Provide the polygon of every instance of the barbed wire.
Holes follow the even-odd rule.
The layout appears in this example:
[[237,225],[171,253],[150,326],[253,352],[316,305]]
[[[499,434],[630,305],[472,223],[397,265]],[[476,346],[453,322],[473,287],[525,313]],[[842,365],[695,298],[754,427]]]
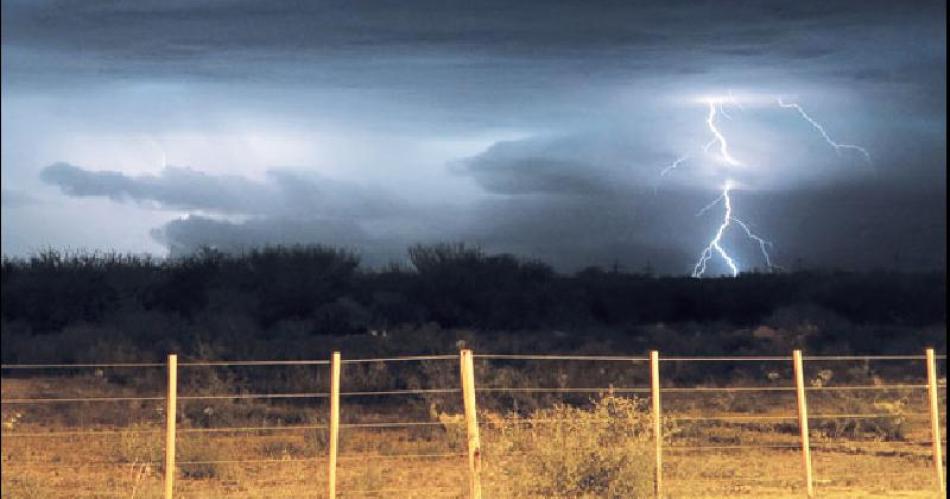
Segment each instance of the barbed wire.
[[76,436],[85,437],[112,436],[128,434],[137,434],[164,433],[165,429],[152,429],[148,430],[140,429],[124,429],[114,428],[116,429],[89,431],[91,430],[73,431],[28,432],[6,432],[0,433],[0,437],[5,438],[15,438],[22,437],[26,438],[43,437],[72,437]]
[[[649,358],[645,356],[583,355],[530,355],[508,354],[475,354],[473,358],[489,360],[558,360],[648,362]],[[68,363],[0,364],[0,370],[31,369],[118,368],[146,368],[167,367],[167,362],[141,362],[139,363]],[[178,367],[239,366],[323,365],[329,365],[331,361],[322,359],[314,360],[255,360],[235,361],[223,360],[219,361],[205,360],[183,361],[178,363]],[[678,356],[662,357],[658,358],[662,362],[682,362],[695,361],[699,362],[790,361],[792,356]],[[925,360],[927,356],[921,355],[820,355],[803,357],[803,361],[874,361]],[[439,360],[451,360],[458,359],[458,355],[419,355],[411,356],[353,359],[342,359],[340,363],[362,363]],[[947,360],[947,354],[937,354],[935,360]]]
[[440,388],[438,389],[415,389],[399,390],[377,391],[347,392],[341,392],[340,397],[366,396],[381,396],[400,395],[454,393],[461,393],[461,389],[457,388]]
[[166,367],[167,363],[74,363],[70,364],[0,364],[0,370],[33,369],[65,369],[88,368],[143,368]]
[[114,461],[85,461],[72,463],[66,462],[22,461],[5,460],[1,462],[4,468],[12,466],[15,467],[24,466],[50,468],[75,468],[88,467],[110,467],[154,465],[161,464],[161,461],[138,461],[130,463]]
[[392,428],[405,427],[426,426],[459,425],[466,424],[462,421],[456,422],[422,421],[417,421],[415,422],[388,422],[366,423],[344,423],[340,424],[340,428]]
[[726,393],[731,392],[794,392],[796,388],[793,386],[790,387],[786,386],[773,387],[761,386],[754,386],[750,387],[662,387],[660,389],[661,394],[674,393],[718,392],[722,392]]
[[[597,387],[576,388],[570,387],[558,387],[554,388],[542,387],[487,387],[474,389],[476,392],[501,393],[509,392],[518,393],[529,393],[533,392],[544,393],[652,393],[651,388]],[[796,387],[661,387],[660,392],[664,394],[670,393],[695,392],[794,392]]]
[[797,420],[798,416],[792,415],[730,415],[697,416],[681,416],[669,415],[663,417],[676,421],[720,421],[737,420],[760,421],[770,421],[793,420]]
[[663,451],[701,451],[724,450],[769,449],[800,449],[802,444],[790,444],[767,444],[763,445],[755,444],[719,445],[680,446],[672,445],[663,447]]
[[[12,437],[35,437],[110,436],[128,434],[164,433],[165,429],[130,429],[115,428],[106,430],[99,430],[35,432],[5,432],[0,434],[3,438]],[[176,433],[209,433],[294,431],[324,429],[330,428],[326,423],[316,425],[264,426],[240,427],[185,428],[177,428]],[[410,421],[400,422],[353,423],[341,423],[339,428],[386,428],[424,426],[441,426],[464,425],[464,421]]]
[[[652,393],[649,388],[596,387],[584,388],[505,387],[476,388],[476,392],[491,393]],[[163,401],[166,397],[59,397],[55,398],[30,398],[0,399],[0,404],[28,404],[86,402]],[[263,399],[298,398],[328,398],[331,394],[324,392],[294,392],[290,393],[265,394],[261,393],[206,395],[183,395],[176,397],[180,400]],[[734,392],[793,392],[797,388],[788,386],[778,387],[666,387],[660,389],[661,393],[669,394],[676,393],[719,392],[725,393]],[[823,387],[813,386],[805,387],[805,391],[912,390],[929,388],[927,384],[896,384],[892,385],[873,385],[827,386]],[[436,389],[423,389],[341,392],[340,397],[461,393],[459,388],[440,388]]]
[[69,397],[65,398],[27,398],[5,399],[0,399],[0,404],[35,404],[58,403],[93,402],[113,402],[136,401],[165,401],[166,397]]
[[388,357],[381,358],[341,359],[341,364],[370,363],[382,363],[408,361],[423,361],[446,360],[458,360],[460,355],[420,355],[418,356]]
[[191,465],[214,464],[242,464],[246,463],[250,464],[265,463],[280,463],[303,462],[314,462],[328,459],[324,455],[319,457],[297,458],[279,458],[257,459],[216,460],[194,460],[176,461],[176,465]]
[[435,453],[431,454],[370,454],[348,455],[342,455],[338,456],[337,460],[352,460],[375,459],[380,459],[384,460],[389,459],[423,459],[446,458],[456,458],[467,457],[468,453]]
[[[647,387],[609,387],[488,387],[475,389],[479,393],[651,393]],[[1,437],[94,437],[133,434],[159,434],[163,429],[112,428],[95,430],[34,432],[2,432]],[[794,393],[795,386],[672,386],[659,389],[662,394],[779,392]],[[323,392],[196,394],[178,396],[181,401],[212,400],[326,398],[331,394]],[[663,450],[672,453],[738,450],[801,449],[800,443],[765,442],[729,445],[664,445]],[[547,360],[647,362],[647,357],[573,355],[517,355],[485,354],[474,358],[488,360]],[[811,448],[829,453],[854,448],[882,448],[895,447],[925,450],[931,442],[824,441],[811,443]],[[2,404],[39,404],[142,401],[166,401],[165,396],[147,397],[105,397],[9,398],[0,400]],[[796,421],[798,415],[758,414],[720,414],[693,416],[671,413],[663,418],[678,421]],[[178,428],[177,433],[272,432],[328,429],[328,424],[303,424],[305,425],[195,428]],[[443,427],[466,424],[463,420],[447,421],[344,422],[338,427],[353,429],[432,427]],[[46,369],[166,367],[164,363],[115,363],[109,364],[1,364],[2,369]],[[467,453],[424,453],[420,454],[348,454],[337,457],[341,461],[419,459],[453,459],[467,457]],[[329,360],[271,361],[199,361],[178,363],[183,367],[313,365],[329,365]],[[916,412],[846,413],[809,414],[808,420],[899,418],[930,418],[930,413]],[[897,391],[930,388],[929,384],[898,383],[890,384],[803,387],[807,391]],[[193,460],[178,461],[181,466],[223,463],[274,464],[325,461],[327,456],[255,459]],[[422,388],[417,389],[341,392],[340,397],[388,396],[462,393],[458,388]],[[128,463],[109,461],[88,461],[73,463],[52,463],[4,460],[3,466],[83,467],[88,466],[139,466],[159,463],[155,461]],[[730,357],[660,357],[661,361],[681,362],[694,361],[792,361],[790,356],[734,356]],[[456,360],[457,355],[427,355],[402,357],[347,359],[341,362],[350,364],[419,361]],[[805,361],[898,360],[924,360],[926,356],[806,356]],[[618,422],[612,419],[580,421],[565,419],[526,418],[513,420],[501,420],[501,424],[545,424],[550,423],[593,424]],[[781,478],[725,477],[719,480],[738,481],[785,481]],[[373,491],[348,490],[345,495],[404,491],[409,489],[377,489]],[[483,426],[500,423],[483,419],[477,423]],[[503,460],[512,453],[504,453],[495,457]],[[902,451],[899,455],[916,456]],[[945,360],[946,355],[939,355],[938,360]],[[435,487],[453,490],[457,487]],[[937,386],[946,387],[945,381]],[[797,476],[790,480],[799,481]]]
[[888,418],[930,417],[930,413],[855,413],[853,414],[846,413],[842,414],[809,414],[808,419],[865,419]]
[[765,355],[759,356],[675,356],[665,357],[661,355],[657,358],[661,362],[771,362],[775,361],[792,362],[792,356],[769,356]]
[[330,365],[330,360],[269,360],[255,361],[251,360],[245,361],[205,361],[199,360],[197,361],[186,361],[177,363],[179,367],[202,367],[225,366],[284,366],[307,365]]
[[[860,441],[851,440],[845,441],[816,441],[812,440],[810,443],[813,448],[824,447],[879,447],[908,447],[929,449],[932,444],[930,441]],[[946,440],[942,440],[940,444],[945,444]]]
[[[861,474],[860,476],[846,475],[834,473],[822,473],[823,479],[828,482],[847,480],[853,480],[868,481],[869,478],[888,477],[906,477],[916,475],[923,479],[924,476],[929,474],[929,470],[925,469],[919,470],[913,470],[909,472],[876,472],[869,474]],[[929,475],[926,480],[932,479]]]
[[610,361],[633,362],[648,362],[650,358],[641,356],[618,356],[596,355],[529,355],[507,354],[474,354],[473,359],[494,360],[553,360],[576,361]]
[[[866,355],[862,356],[858,355],[828,355],[826,356],[802,356],[803,361],[899,361],[926,360],[926,355]],[[947,355],[937,355],[936,358],[945,358]]]
[[925,389],[929,387],[927,384],[894,384],[890,385],[855,385],[833,386],[811,386],[803,387],[807,391],[837,391],[860,390],[902,390]]
[[331,394],[323,392],[292,392],[290,393],[264,394],[260,393],[240,394],[204,395],[191,395],[177,396],[177,400],[208,400],[231,399],[274,399],[289,398],[293,399],[320,398],[327,398]]
[[478,393],[482,392],[487,393],[606,393],[610,392],[615,393],[650,393],[650,388],[625,388],[603,387],[579,388],[556,388],[534,387],[488,387],[484,388],[476,388],[474,392]]

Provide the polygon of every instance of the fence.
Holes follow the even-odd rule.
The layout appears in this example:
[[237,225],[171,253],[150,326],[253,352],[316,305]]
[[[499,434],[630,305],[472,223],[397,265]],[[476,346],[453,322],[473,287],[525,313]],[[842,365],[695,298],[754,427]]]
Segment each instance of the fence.
[[[789,356],[664,357],[654,350],[647,356],[561,355],[477,355],[466,349],[455,355],[434,355],[365,359],[346,359],[336,352],[327,360],[293,361],[178,361],[177,355],[169,355],[166,363],[106,364],[25,364],[0,366],[6,372],[91,369],[97,377],[105,369],[165,369],[165,396],[3,397],[2,407],[41,406],[58,407],[62,404],[160,403],[165,428],[110,427],[93,431],[15,431],[21,412],[15,411],[5,419],[4,442],[21,439],[96,437],[114,435],[165,434],[161,460],[142,460],[127,464],[134,468],[161,464],[163,497],[179,496],[176,475],[201,476],[190,470],[216,464],[314,464],[325,462],[324,483],[318,485],[328,497],[358,494],[411,494],[412,488],[347,489],[339,484],[338,473],[342,462],[372,459],[405,462],[411,460],[441,460],[442,464],[464,460],[466,496],[480,498],[484,487],[492,485],[485,469],[495,463],[503,469],[509,454],[486,454],[479,431],[492,423],[478,417],[477,398],[491,395],[516,396],[535,394],[560,395],[612,394],[644,397],[650,401],[649,407],[653,492],[658,498],[669,495],[678,482],[765,482],[779,478],[734,475],[721,477],[680,475],[711,452],[754,451],[796,452],[801,456],[796,491],[813,498],[821,486],[834,486],[835,481],[817,472],[814,454],[839,443],[832,441],[813,442],[809,425],[835,421],[862,421],[915,419],[927,422],[927,440],[890,442],[886,439],[854,443],[864,447],[882,446],[921,449],[922,444],[928,447],[933,492],[945,492],[944,462],[939,389],[945,389],[945,378],[939,378],[937,364],[947,358],[928,348],[923,355],[857,356],[804,356],[798,349]],[[610,364],[636,366],[648,375],[649,382],[638,386],[596,387],[480,385],[475,361],[484,371],[490,363],[517,363],[586,362],[604,366]],[[194,368],[261,368],[283,367],[328,369],[328,390],[269,393],[218,393],[178,395],[179,373]],[[258,400],[306,401],[316,399],[328,403],[327,421],[314,424],[236,426],[178,427],[180,405],[191,401]],[[179,448],[191,435],[230,433],[257,434],[296,431],[322,431],[326,436],[326,455],[300,458],[226,459],[179,458]],[[372,453],[340,455],[340,430],[435,427],[444,429],[453,426],[463,432],[464,452]],[[377,366],[404,363],[449,363],[458,362],[457,386],[341,391],[347,365]],[[462,414],[435,414],[427,421],[396,421],[340,422],[349,405],[341,402],[354,399],[403,396],[460,397]],[[791,368],[793,385],[677,386],[665,372],[683,364],[704,365],[719,363],[737,366],[752,363],[770,363]],[[724,425],[778,424],[795,426],[796,440],[784,439],[751,445],[738,441],[708,438],[700,445],[677,444],[665,427],[677,424],[689,424],[714,423],[713,429],[732,428]],[[819,367],[829,362],[875,363],[892,361],[917,366],[927,382],[884,383],[876,379],[864,384],[830,385],[823,369],[808,377],[805,366]],[[811,412],[809,403],[821,394],[864,393],[913,393],[925,395],[925,410],[913,411],[896,410],[882,402],[873,404],[877,412]],[[710,414],[702,403],[700,412],[687,410],[676,398],[683,395],[699,396],[712,395],[742,398],[769,395],[794,395],[793,413],[763,412],[764,406],[744,412],[733,410]],[[23,467],[77,467],[118,464],[85,460],[75,463],[14,462],[4,459],[4,475],[15,474]],[[562,422],[531,416],[516,420],[519,424],[542,425]],[[440,488],[459,493],[458,484],[447,483]],[[679,455],[699,452],[703,457],[684,460]],[[770,382],[782,378],[778,372],[768,372]]]

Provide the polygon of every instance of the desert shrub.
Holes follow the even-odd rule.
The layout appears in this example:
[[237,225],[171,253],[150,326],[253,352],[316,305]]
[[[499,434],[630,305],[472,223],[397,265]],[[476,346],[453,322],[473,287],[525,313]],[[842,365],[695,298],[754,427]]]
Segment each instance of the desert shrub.
[[119,436],[115,453],[118,460],[124,463],[153,463],[158,469],[163,465],[164,445],[164,435],[159,431],[155,431],[155,426],[134,424],[122,430]]
[[588,409],[563,405],[537,410],[527,418],[515,414],[502,418],[491,418],[483,439],[486,451],[499,466],[493,471],[500,475],[490,481],[505,490],[492,491],[499,496],[579,497],[646,497],[652,495],[653,460],[651,418],[643,400],[606,395]]
[[298,459],[306,455],[306,448],[297,442],[284,440],[272,440],[263,442],[259,446],[258,453],[268,459],[281,459],[285,460],[294,459]]
[[844,404],[843,408],[856,410],[850,414],[872,413],[882,415],[878,417],[856,418],[838,418],[821,420],[814,424],[814,429],[824,437],[832,439],[868,440],[883,441],[902,441],[907,439],[908,423],[904,401],[900,400],[888,402],[870,402],[854,400]]
[[430,416],[437,420],[440,424],[439,432],[443,439],[446,447],[454,451],[464,451],[467,447],[467,430],[463,414],[453,414],[442,412],[437,410],[434,403],[430,408]]
[[236,475],[235,465],[226,461],[236,459],[220,446],[215,444],[212,438],[199,434],[189,434],[186,438],[180,439],[176,444],[177,459],[179,476],[188,479],[211,479],[230,480]]

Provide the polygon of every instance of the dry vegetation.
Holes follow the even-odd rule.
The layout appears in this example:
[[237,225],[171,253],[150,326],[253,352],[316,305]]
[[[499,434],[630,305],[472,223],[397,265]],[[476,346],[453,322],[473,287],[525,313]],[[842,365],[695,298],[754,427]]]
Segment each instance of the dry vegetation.
[[[414,246],[407,255],[412,265],[367,269],[349,252],[319,247],[265,248],[234,256],[208,250],[184,258],[161,261],[125,255],[47,252],[0,262],[0,355],[4,364],[35,363],[161,362],[166,352],[178,352],[181,359],[326,359],[331,351],[343,351],[344,359],[458,352],[605,355],[658,349],[663,355],[787,355],[795,347],[814,355],[917,353],[927,346],[946,352],[946,279],[944,273],[844,272],[807,271],[700,280],[593,268],[565,275],[540,262],[490,254],[462,245]],[[620,389],[650,386],[643,363],[476,360],[479,414],[483,427],[485,497],[634,497],[652,494],[652,427],[640,393]],[[3,405],[2,497],[156,497],[162,476],[164,378],[160,368],[3,371],[3,400],[16,398],[155,397],[151,400]],[[182,497],[320,497],[326,486],[326,399],[180,398],[176,489]],[[665,490],[672,496],[801,496],[802,484],[794,392],[681,392],[671,391],[662,398],[666,420]],[[344,396],[338,490],[348,496],[456,498],[465,494],[467,465],[458,418],[462,401],[459,392],[428,392],[406,396]],[[925,402],[918,390],[811,391],[812,414],[884,414],[873,418],[816,418],[812,431],[818,490],[828,497],[913,494],[928,496],[932,487]],[[328,384],[326,366],[182,367],[179,371],[179,396],[203,397],[239,394],[326,393]],[[451,361],[344,364],[343,393],[458,388],[458,364]],[[664,387],[789,387],[791,362],[776,363],[662,363]],[[920,383],[924,370],[919,362],[808,364],[807,380],[825,386]],[[580,393],[511,391],[537,388],[588,389]],[[725,415],[759,420],[703,420]]]
[[[484,463],[483,486],[487,497],[652,497],[653,439],[647,399],[608,391],[599,394],[501,393],[488,391],[479,394]],[[163,403],[159,400],[19,405],[3,404],[2,497],[161,497]],[[181,402],[176,490],[183,497],[319,497],[325,494],[326,460],[325,399],[296,400],[186,400]],[[776,496],[801,497],[803,484],[793,392],[673,392],[664,397],[665,483],[669,497]],[[338,489],[344,496],[385,497],[464,497],[467,489],[467,467],[458,393],[436,393],[405,397],[344,397]],[[812,414],[877,414],[883,417],[816,419],[812,430],[817,486],[823,497],[931,497],[933,486],[925,392],[919,390],[813,391],[809,393]],[[644,386],[641,366],[587,366],[587,371],[570,362],[478,362],[478,387],[599,386],[617,379],[617,386]],[[139,374],[6,375],[2,381],[3,398],[160,396],[161,368]],[[256,368],[285,371],[271,376],[269,390],[249,385],[238,369],[194,368],[182,377],[180,395],[325,390],[324,367],[281,367]],[[405,384],[396,386],[383,363],[345,365],[343,391],[369,391],[384,386],[406,389],[456,386],[457,363],[433,360],[399,372]],[[874,369],[876,380],[858,379],[869,372],[862,366],[809,370],[813,385],[835,386],[906,383],[920,374]],[[787,386],[788,372],[776,368],[777,379],[755,380],[747,373],[732,373],[729,386]],[[670,386],[712,386],[711,381],[684,383],[696,374],[669,364]],[[102,435],[42,435],[49,432],[113,431]],[[223,428],[292,427],[305,429],[212,431]],[[412,426],[374,427],[369,425],[394,422],[423,423]],[[757,417],[753,420],[705,419],[711,416]]]

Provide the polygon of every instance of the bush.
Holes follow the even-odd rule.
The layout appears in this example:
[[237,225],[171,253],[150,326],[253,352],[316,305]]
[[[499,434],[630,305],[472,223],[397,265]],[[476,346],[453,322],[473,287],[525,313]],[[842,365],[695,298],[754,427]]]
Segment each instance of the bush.
[[498,465],[497,473],[503,475],[488,482],[502,484],[505,490],[493,491],[493,495],[505,496],[578,497],[598,497],[623,498],[652,496],[654,468],[651,419],[643,400],[620,397],[608,394],[588,409],[562,405],[535,411],[528,419],[514,414],[494,421],[485,431],[486,451]]
[[160,472],[163,465],[164,447],[164,436],[160,431],[156,431],[154,426],[141,424],[133,424],[120,433],[116,455],[120,462],[132,464],[142,464],[146,463],[153,464]]
[[843,414],[875,414],[880,416],[868,417],[822,419],[813,424],[814,429],[824,438],[835,440],[905,441],[907,439],[908,423],[906,412],[907,401],[902,399],[869,401],[849,394],[837,395],[829,400],[836,413]]
[[221,480],[232,480],[237,472],[233,463],[227,462],[235,459],[210,438],[200,434],[190,434],[187,438],[181,439],[177,442],[178,464],[178,472],[181,477],[188,479],[208,479],[215,478]]

